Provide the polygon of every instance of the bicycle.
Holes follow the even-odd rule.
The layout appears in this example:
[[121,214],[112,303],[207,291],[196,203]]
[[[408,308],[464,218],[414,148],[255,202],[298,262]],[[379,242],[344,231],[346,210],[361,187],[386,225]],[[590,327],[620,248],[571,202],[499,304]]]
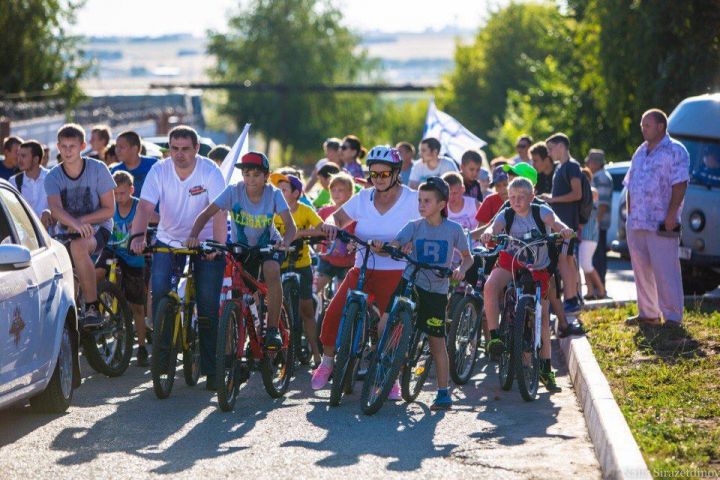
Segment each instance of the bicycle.
[[[186,386],[196,386],[200,376],[200,354],[199,325],[195,302],[195,288],[192,268],[188,267],[186,274],[184,271],[186,262],[180,263],[173,261],[169,292],[163,298],[159,299],[153,321],[151,371],[154,393],[158,399],[164,399],[170,396],[174,383],[177,365],[177,351],[182,350],[183,373]],[[148,246],[142,254],[165,253],[176,255],[193,255],[203,253],[211,253],[215,250],[202,246],[198,248]],[[182,279],[185,279],[185,289],[183,297],[178,291]],[[134,237],[145,235],[141,233],[130,236],[130,242]]]
[[240,259],[271,252],[273,247],[258,248],[239,243],[230,243],[224,244],[208,241],[205,245],[223,252],[227,261],[232,267],[231,298],[223,301],[218,326],[216,357],[216,379],[223,379],[218,385],[218,403],[221,410],[230,412],[234,407],[240,385],[249,380],[251,369],[251,362],[260,362],[263,382],[266,392],[273,398],[280,398],[286,393],[293,373],[294,349],[291,325],[285,302],[281,305],[279,328],[284,345],[278,350],[269,350],[264,347],[264,337],[267,313],[265,303],[268,288],[266,284],[256,279],[244,269]]
[[[96,371],[110,377],[117,377],[123,374],[128,367],[132,354],[134,335],[131,310],[119,285],[119,269],[117,259],[113,256],[108,262],[108,278],[98,283],[97,290],[98,310],[103,319],[99,327],[91,329],[81,329],[80,340],[89,365]],[[87,307],[82,292],[77,274],[73,268],[77,314],[78,318],[84,318]],[[68,242],[81,237],[80,233],[58,233],[51,236],[68,247]]]
[[456,385],[465,385],[472,376],[477,359],[477,355],[483,346],[482,330],[485,322],[483,287],[499,253],[498,247],[491,251],[481,247],[473,249],[474,263],[479,265],[477,282],[473,285],[464,285],[461,292],[456,291],[453,295],[459,296],[454,306],[448,309],[450,313],[450,324],[448,332],[447,344],[450,368],[450,375]]
[[309,245],[315,245],[325,240],[324,237],[309,237],[298,239],[292,242],[291,247],[294,249],[289,251],[287,258],[288,265],[281,275],[281,281],[284,301],[288,306],[288,314],[291,320],[293,343],[295,350],[295,356],[300,363],[305,365],[309,364],[312,353],[307,339],[304,333],[304,327],[300,312],[300,276],[297,272],[296,265],[303,247],[306,243]]
[[352,234],[339,229],[336,237],[345,242],[353,242],[366,248],[356,288],[348,291],[339,326],[336,342],[336,355],[332,373],[332,383],[329,404],[333,406],[339,406],[343,394],[351,394],[356,380],[358,367],[365,351],[369,349],[377,336],[376,328],[380,318],[373,307],[374,297],[362,291],[366,278],[367,266],[370,255],[370,245]]
[[370,365],[363,387],[361,398],[361,407],[364,414],[371,415],[378,411],[386,399],[404,363],[405,367],[401,376],[401,391],[408,393],[407,398],[416,398],[427,376],[428,368],[421,374],[422,381],[411,385],[412,373],[415,368],[415,357],[408,357],[409,347],[411,343],[415,346],[420,342],[428,343],[425,333],[415,327],[415,314],[414,287],[418,273],[422,269],[436,271],[439,275],[448,277],[452,275],[452,269],[416,261],[396,247],[384,245],[382,250],[397,260],[405,260],[414,267],[406,284],[403,293],[395,298],[384,330],[379,340],[375,353],[372,357]]
[[[499,376],[501,387],[508,391],[516,378],[521,396],[526,401],[531,401],[537,398],[541,365],[540,353],[542,345],[542,297],[541,282],[534,279],[532,273],[532,252],[530,252],[530,260],[528,264],[513,271],[513,279],[506,288],[504,296],[504,303],[501,307],[501,316],[498,333],[506,348],[500,357]],[[556,233],[545,235],[535,232],[530,232],[519,239],[503,234],[493,236],[492,241],[501,244],[497,247],[503,249],[511,243],[518,243],[522,246],[513,258],[517,258],[522,251],[547,243],[555,243],[562,242],[562,237]]]

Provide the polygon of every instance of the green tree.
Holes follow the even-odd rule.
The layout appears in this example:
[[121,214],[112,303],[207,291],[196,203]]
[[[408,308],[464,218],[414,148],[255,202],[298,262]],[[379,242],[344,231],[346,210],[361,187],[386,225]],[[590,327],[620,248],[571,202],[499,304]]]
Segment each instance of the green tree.
[[75,13],[83,5],[85,1],[59,0],[4,0],[0,9],[0,57],[5,67],[0,78],[0,92],[16,94],[48,92],[57,92],[64,99],[74,99],[79,93],[78,80],[88,72],[89,64],[82,60],[82,52],[77,49],[78,37],[69,34],[67,30],[75,21]]
[[669,112],[685,97],[720,89],[720,2],[716,0],[697,0],[681,2],[670,0],[660,0],[651,2],[636,0],[575,0],[570,3],[589,36],[580,38],[595,54],[595,58],[584,57],[586,75],[595,74],[601,80],[593,82],[592,100],[605,117],[606,129],[603,140],[608,141],[608,148],[619,155],[630,155],[640,139],[638,125],[642,112],[655,106]]
[[456,46],[454,71],[445,78],[442,88],[436,94],[439,107],[444,109],[477,134],[483,136],[498,124],[503,124],[507,104],[508,92],[512,90],[524,91],[530,86],[537,84],[532,68],[535,62],[543,62],[552,55],[561,67],[567,64],[572,56],[572,22],[562,15],[553,4],[514,3],[492,14],[486,25],[479,30],[473,44]]
[[[210,73],[215,80],[224,81],[286,85],[291,88],[315,84],[329,85],[354,81],[361,77],[366,78],[373,66],[364,53],[358,53],[359,38],[342,25],[342,13],[328,1],[316,0],[253,0],[247,8],[241,10],[229,20],[229,33],[210,33],[208,52],[217,57],[217,64]],[[374,101],[374,95],[358,95],[298,93],[291,90],[283,92],[254,92],[233,90],[228,93],[228,101],[222,108],[223,112],[236,119],[238,124],[250,122],[268,138],[275,139],[292,151],[317,150],[324,138],[331,134],[343,134],[337,131],[339,125],[348,130],[361,126],[370,114],[362,107]]]

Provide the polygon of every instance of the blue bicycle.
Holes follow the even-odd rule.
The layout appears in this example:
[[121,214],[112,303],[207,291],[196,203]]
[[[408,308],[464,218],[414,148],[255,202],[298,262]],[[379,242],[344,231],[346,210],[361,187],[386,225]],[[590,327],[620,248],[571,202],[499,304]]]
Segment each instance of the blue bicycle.
[[371,299],[367,293],[363,292],[366,276],[367,266],[370,255],[370,245],[366,242],[353,235],[341,230],[337,232],[337,237],[344,242],[353,242],[366,249],[356,288],[352,290],[348,290],[347,297],[340,322],[336,342],[336,355],[332,375],[332,382],[330,398],[330,406],[338,406],[341,401],[342,395],[352,393],[357,376],[357,371],[365,352],[370,350],[376,337],[376,329],[379,319]]
[[[416,303],[414,299],[414,288],[418,273],[422,270],[431,270],[442,276],[448,277],[452,275],[452,269],[416,261],[396,247],[384,245],[382,250],[397,260],[405,260],[414,267],[409,278],[406,283],[403,293],[395,298],[384,330],[381,336],[364,382],[361,399],[362,412],[368,415],[374,414],[380,409],[387,398],[395,380],[408,355],[408,351],[413,337],[413,345],[417,345],[426,334],[415,328]],[[404,371],[415,371],[414,357],[409,358]],[[410,376],[403,374],[403,390],[407,390]]]

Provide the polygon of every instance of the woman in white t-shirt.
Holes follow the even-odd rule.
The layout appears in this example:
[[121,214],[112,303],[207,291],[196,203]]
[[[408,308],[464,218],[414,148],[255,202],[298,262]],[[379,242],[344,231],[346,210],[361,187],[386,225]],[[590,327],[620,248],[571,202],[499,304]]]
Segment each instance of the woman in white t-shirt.
[[[364,240],[392,241],[408,221],[419,218],[417,193],[400,184],[398,179],[402,160],[397,149],[384,146],[379,146],[372,149],[367,160],[373,187],[361,190],[334,213],[335,224],[341,229],[356,221],[355,235]],[[332,371],[336,338],[348,290],[356,288],[363,258],[366,253],[364,248],[359,248],[356,254],[355,266],[350,270],[338,289],[326,312],[322,326],[321,337],[324,353],[321,365],[314,371],[312,379],[312,388],[316,390],[325,387]],[[405,268],[405,263],[386,256],[374,255],[368,261],[364,291],[373,296],[381,315],[385,311]]]

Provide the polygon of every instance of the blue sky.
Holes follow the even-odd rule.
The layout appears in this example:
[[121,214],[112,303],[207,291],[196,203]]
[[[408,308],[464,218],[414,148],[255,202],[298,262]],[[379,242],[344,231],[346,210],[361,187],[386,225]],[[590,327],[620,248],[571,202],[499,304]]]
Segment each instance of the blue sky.
[[[247,4],[247,0],[139,0],[110,1],[106,0],[88,0],[78,15],[78,24],[73,30],[84,35],[101,36],[134,36],[157,35],[182,32],[203,35],[207,29],[222,30],[225,25],[226,13],[240,3]],[[441,28],[449,25],[464,29],[475,29],[487,15],[488,10],[506,4],[508,0],[340,0],[335,3],[344,10],[347,25],[358,31],[378,30],[385,32],[410,31],[422,31],[428,28]]]

